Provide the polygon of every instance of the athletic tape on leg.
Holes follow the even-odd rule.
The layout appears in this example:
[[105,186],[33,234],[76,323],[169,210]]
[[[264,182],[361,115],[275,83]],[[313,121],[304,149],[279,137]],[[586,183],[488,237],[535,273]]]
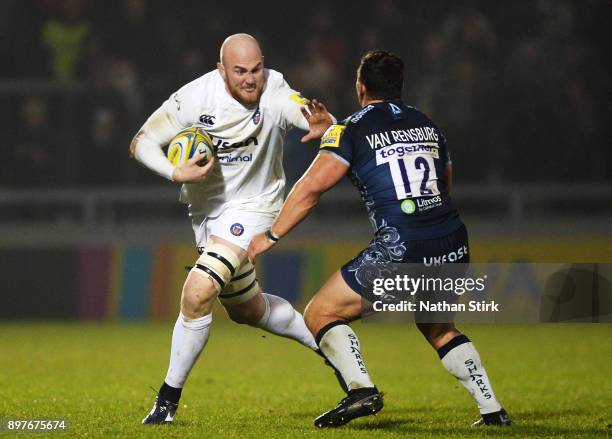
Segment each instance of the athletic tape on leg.
[[193,270],[209,276],[212,280],[218,292],[222,291],[236,273],[236,267],[240,266],[240,261],[237,255],[228,247],[222,244],[214,244],[204,248],[203,254],[199,257]]
[[239,269],[235,274],[229,283],[218,296],[220,301],[225,305],[233,305],[246,302],[259,292],[259,287],[256,276],[255,267],[247,260]]

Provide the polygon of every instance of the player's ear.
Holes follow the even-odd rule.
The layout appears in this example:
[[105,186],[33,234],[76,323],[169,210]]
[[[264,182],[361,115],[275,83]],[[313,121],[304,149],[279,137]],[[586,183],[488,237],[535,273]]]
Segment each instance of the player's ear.
[[357,82],[357,87],[358,93],[360,96],[364,96],[366,93],[366,89],[364,84],[360,81]]
[[362,104],[363,106],[363,102],[366,92],[366,88],[364,84],[361,81],[357,80],[356,85],[356,91],[358,100],[361,106]]
[[217,64],[217,68],[224,81],[228,78],[226,78],[226,73],[225,68],[221,62],[218,62]]

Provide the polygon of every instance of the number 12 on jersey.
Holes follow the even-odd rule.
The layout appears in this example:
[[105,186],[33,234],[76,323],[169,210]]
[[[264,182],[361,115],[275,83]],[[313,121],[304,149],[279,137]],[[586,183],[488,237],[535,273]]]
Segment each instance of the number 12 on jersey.
[[438,158],[438,153],[437,148],[431,148],[426,152],[406,152],[411,150],[418,149],[411,145],[407,148],[408,145],[391,145],[376,152],[377,165],[388,164],[398,200],[402,200],[406,198],[414,197],[438,195],[437,175],[434,160]]

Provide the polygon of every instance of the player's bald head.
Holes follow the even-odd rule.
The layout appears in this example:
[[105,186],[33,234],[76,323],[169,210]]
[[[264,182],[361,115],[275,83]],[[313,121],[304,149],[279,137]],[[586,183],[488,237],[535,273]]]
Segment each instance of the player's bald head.
[[265,81],[265,74],[263,62],[263,58],[260,47],[256,39],[250,35],[242,33],[232,35],[225,39],[220,50],[220,60],[217,66],[218,70],[226,85],[226,89],[230,95],[247,107],[256,107],[263,92]]
[[261,61],[263,57],[258,41],[251,35],[244,33],[237,33],[226,38],[221,46],[220,53],[220,62],[226,66],[235,62],[239,63],[257,61]]

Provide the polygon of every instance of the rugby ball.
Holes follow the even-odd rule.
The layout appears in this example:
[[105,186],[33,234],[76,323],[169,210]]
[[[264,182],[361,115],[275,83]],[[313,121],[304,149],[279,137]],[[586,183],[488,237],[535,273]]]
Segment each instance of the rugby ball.
[[197,163],[200,166],[204,166],[216,153],[216,149],[210,136],[202,127],[196,126],[185,129],[179,133],[169,142],[167,153],[167,158],[173,165],[177,166],[186,162],[197,154],[203,153],[206,157]]

